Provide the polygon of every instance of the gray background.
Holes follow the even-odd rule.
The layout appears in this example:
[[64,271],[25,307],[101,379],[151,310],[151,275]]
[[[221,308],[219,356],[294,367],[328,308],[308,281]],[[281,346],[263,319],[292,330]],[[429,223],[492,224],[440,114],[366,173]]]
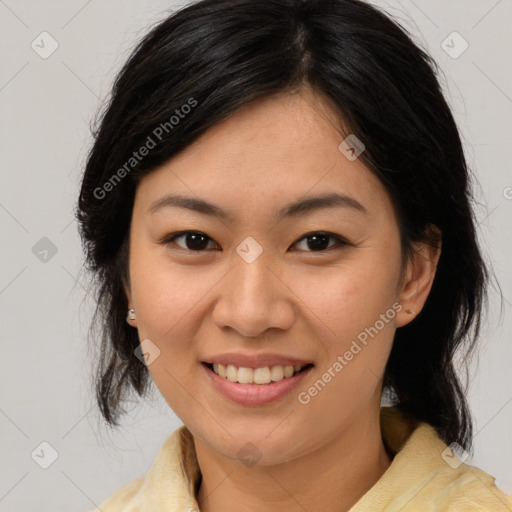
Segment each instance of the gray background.
[[[123,485],[147,471],[166,437],[181,424],[156,390],[146,402],[133,401],[133,409],[119,430],[110,433],[102,423],[91,393],[90,378],[92,355],[87,349],[86,335],[92,309],[86,277],[81,271],[82,255],[73,214],[80,174],[90,142],[89,126],[128,52],[153,23],[178,6],[176,2],[155,0],[71,1],[0,0],[0,171],[0,228],[2,259],[0,274],[1,357],[0,362],[0,511],[87,511]],[[465,141],[468,159],[481,184],[475,192],[479,205],[476,209],[483,248],[495,271],[505,298],[502,308],[494,292],[482,347],[474,363],[469,398],[476,421],[475,456],[471,463],[494,475],[500,488],[512,494],[512,388],[511,384],[512,280],[512,226],[511,121],[512,99],[511,42],[512,2],[508,0],[465,0],[449,1],[405,0],[378,2],[412,31],[416,39],[436,58],[443,72],[443,84]],[[47,31],[58,44],[56,51],[45,59],[41,58],[55,43],[41,32]],[[46,470],[40,466],[52,462],[52,454],[58,457]]]

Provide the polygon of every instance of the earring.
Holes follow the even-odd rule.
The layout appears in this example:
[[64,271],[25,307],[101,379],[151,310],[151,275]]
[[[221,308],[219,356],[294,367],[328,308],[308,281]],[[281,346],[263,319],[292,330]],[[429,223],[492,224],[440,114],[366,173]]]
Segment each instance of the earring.
[[405,310],[407,314],[410,314],[415,316],[417,314],[411,309],[407,309]]
[[135,310],[132,308],[133,309],[129,309],[127,313],[127,322],[135,320]]

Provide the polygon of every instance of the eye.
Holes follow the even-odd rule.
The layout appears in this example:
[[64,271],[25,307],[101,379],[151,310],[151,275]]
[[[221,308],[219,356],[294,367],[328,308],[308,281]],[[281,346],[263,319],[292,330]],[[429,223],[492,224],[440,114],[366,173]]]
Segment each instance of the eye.
[[[220,247],[215,241],[202,232],[194,231],[182,231],[167,236],[160,242],[166,245],[174,243],[183,249],[196,252],[203,252],[208,249],[208,244],[211,243],[214,245],[214,249]],[[308,252],[324,252],[338,246],[338,247],[348,245],[348,243],[340,237],[331,233],[325,232],[315,232],[305,235],[292,245],[297,247],[300,243],[305,244],[306,248],[300,249]],[[177,242],[181,239],[181,243]]]
[[[349,244],[347,242],[338,236],[331,233],[325,232],[314,232],[308,234],[303,237],[297,242],[293,245],[300,245],[300,242],[304,244],[303,239],[305,242],[305,246],[312,249],[308,251],[306,248],[306,252],[322,252],[337,246],[344,246]],[[335,242],[329,246],[329,241],[330,239]]]
[[[183,231],[167,236],[161,243],[166,245],[174,242],[180,247],[184,249],[193,251],[200,252],[204,251],[208,245],[209,241],[214,243],[218,246],[213,240],[203,233],[195,231]],[[177,240],[181,240],[185,242],[181,243],[176,242]]]

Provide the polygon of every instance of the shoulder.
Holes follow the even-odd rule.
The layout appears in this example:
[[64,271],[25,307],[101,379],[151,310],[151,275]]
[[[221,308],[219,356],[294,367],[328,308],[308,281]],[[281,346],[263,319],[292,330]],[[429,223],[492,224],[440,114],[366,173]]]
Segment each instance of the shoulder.
[[436,477],[439,496],[438,500],[441,511],[453,512],[478,510],[482,512],[512,512],[512,498],[496,487],[495,478],[478,467],[462,463],[458,468],[454,469],[448,465],[439,470]]
[[120,488],[105,500],[95,509],[91,512],[139,512],[142,506],[141,493],[145,476],[136,479]]
[[151,512],[168,512],[183,511],[196,508],[194,492],[200,476],[199,467],[197,463],[192,435],[183,425],[176,430],[165,440],[148,472],[144,475],[123,486],[102,502],[93,512],[139,512],[143,510],[151,510]]
[[[512,498],[496,487],[494,477],[477,467],[462,462],[457,467],[453,467],[448,464],[442,464],[425,474],[419,479],[415,490],[416,494],[410,503],[411,509],[405,507],[404,511],[414,510],[414,503],[421,503],[424,510],[440,512],[467,512],[471,511],[488,512],[512,512]],[[431,507],[426,509],[427,504]]]
[[464,512],[477,510],[481,512],[512,512],[512,498],[497,488],[494,477],[477,467],[465,463],[461,453],[456,453],[441,440],[432,426],[423,423],[418,425],[396,457],[396,464],[391,472],[395,479],[407,482],[402,496],[397,499],[407,502],[403,512],[415,510],[419,504],[422,511],[451,512]]
[[387,407],[381,414],[383,439],[387,447],[394,455],[391,465],[371,489],[357,502],[350,512],[373,512],[384,509],[388,512],[468,512],[472,511],[487,512],[512,512],[512,498],[497,488],[493,477],[477,467],[464,463],[465,457],[460,457],[451,449],[453,445],[447,446],[432,426],[423,422],[411,421],[396,409]]

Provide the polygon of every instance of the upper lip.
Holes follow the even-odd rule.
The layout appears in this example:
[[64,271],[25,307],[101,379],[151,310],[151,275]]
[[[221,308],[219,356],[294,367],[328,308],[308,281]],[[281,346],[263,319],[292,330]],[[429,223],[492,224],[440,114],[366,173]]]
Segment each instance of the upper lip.
[[292,365],[292,366],[299,365],[304,366],[308,364],[312,364],[312,362],[294,357],[280,354],[263,353],[250,356],[250,355],[235,353],[225,353],[223,354],[213,355],[204,359],[203,362],[216,364],[233,365],[239,367],[256,368],[279,365],[285,366]]

